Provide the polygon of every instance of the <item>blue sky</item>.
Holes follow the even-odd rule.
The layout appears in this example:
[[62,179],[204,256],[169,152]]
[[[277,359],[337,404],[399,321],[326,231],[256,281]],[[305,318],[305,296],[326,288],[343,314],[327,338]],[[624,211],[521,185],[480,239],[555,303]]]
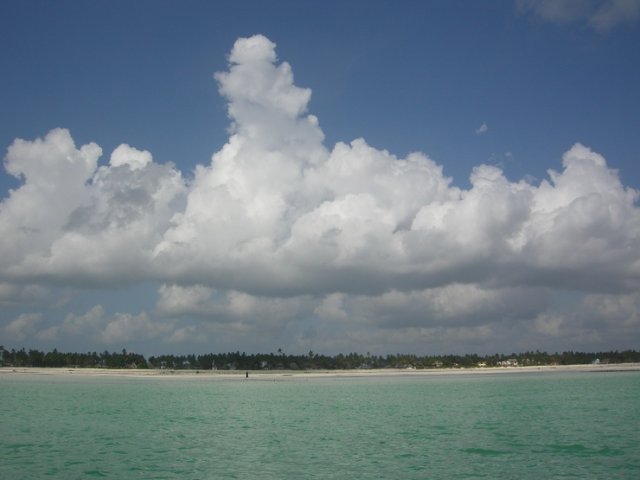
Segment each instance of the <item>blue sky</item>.
[[[145,353],[204,351],[349,351],[437,353],[526,350],[637,348],[639,332],[640,229],[635,189],[640,188],[639,145],[640,117],[640,7],[635,0],[520,1],[484,2],[436,1],[373,2],[11,1],[1,3],[0,144],[7,150],[19,138],[27,142],[5,157],[6,172],[0,173],[1,211],[0,341],[9,346],[70,349],[137,349]],[[270,90],[251,93],[251,84],[275,79],[286,83],[277,99]],[[249,47],[234,42],[257,35],[257,56],[229,62]],[[78,170],[66,171],[62,157],[77,157]],[[243,148],[223,152],[232,134]],[[93,141],[103,153],[78,152]],[[296,100],[299,89],[310,89],[309,101]],[[231,72],[225,86],[213,72]],[[420,160],[402,163],[412,152],[421,152]],[[292,80],[277,67],[289,63]],[[224,198],[213,191],[222,185],[228,190]],[[550,183],[549,168],[560,176]]]

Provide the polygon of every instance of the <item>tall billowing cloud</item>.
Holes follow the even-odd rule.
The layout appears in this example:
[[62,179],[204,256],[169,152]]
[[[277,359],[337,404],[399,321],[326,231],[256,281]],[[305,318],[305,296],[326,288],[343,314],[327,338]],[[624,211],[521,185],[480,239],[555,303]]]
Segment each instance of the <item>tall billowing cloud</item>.
[[[637,191],[624,186],[602,156],[577,143],[564,154],[561,171],[553,171],[539,184],[511,181],[495,166],[479,165],[471,171],[469,189],[459,189],[427,155],[417,152],[401,159],[360,139],[326,148],[318,119],[309,113],[311,91],[295,85],[290,64],[278,61],[273,42],[259,35],[237,40],[230,54],[228,71],[215,74],[221,95],[226,99],[231,123],[229,141],[188,182],[174,165],[154,163],[151,153],[123,144],[113,151],[107,164],[98,166],[101,148],[92,143],[78,148],[67,130],[57,129],[34,141],[15,140],[5,159],[6,171],[24,182],[0,203],[0,283],[5,293],[54,287],[133,285],[144,282],[160,284],[155,312],[107,314],[98,306],[85,315],[68,315],[64,323],[47,331],[50,338],[58,332],[82,332],[81,324],[100,317],[103,327],[93,326],[94,336],[107,343],[162,338],[173,343],[215,334],[236,341],[259,332],[284,332],[303,349],[312,338],[316,349],[336,350],[361,345],[415,347],[417,342],[467,342],[496,339],[515,329],[540,336],[576,339],[600,328],[556,308],[562,300],[578,294],[578,309],[598,298],[607,298],[612,325],[636,325],[638,315],[620,320],[636,300],[640,277],[640,215]],[[15,318],[5,329],[19,337],[37,329],[41,316],[31,314]]]

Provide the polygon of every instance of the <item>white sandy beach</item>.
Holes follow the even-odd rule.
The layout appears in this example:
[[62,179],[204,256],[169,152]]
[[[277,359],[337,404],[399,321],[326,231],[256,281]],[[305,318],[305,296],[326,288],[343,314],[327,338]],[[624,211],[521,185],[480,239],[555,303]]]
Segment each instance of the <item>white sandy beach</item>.
[[[640,371],[640,363],[617,364],[513,367],[444,368],[434,369],[365,369],[343,370],[248,370],[249,380],[254,379],[268,380],[275,379],[349,377],[367,378],[371,377],[414,376],[467,375],[551,373],[572,372],[601,372]],[[127,377],[186,378],[193,377],[217,379],[237,379],[246,380],[247,371],[233,370],[192,370],[128,369],[72,368],[4,367],[0,367],[0,376],[11,375],[65,375],[99,377]]]

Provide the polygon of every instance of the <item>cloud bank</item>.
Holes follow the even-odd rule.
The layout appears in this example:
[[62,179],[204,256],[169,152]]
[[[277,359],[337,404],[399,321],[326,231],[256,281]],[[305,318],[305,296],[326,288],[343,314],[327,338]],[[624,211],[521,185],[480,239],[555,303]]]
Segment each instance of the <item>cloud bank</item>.
[[[42,139],[13,141],[5,158],[5,170],[23,182],[0,203],[0,302],[19,301],[46,288],[106,288],[150,282],[159,284],[154,312],[118,313],[109,318],[102,309],[68,317],[44,336],[81,332],[81,324],[93,329],[91,335],[106,344],[149,338],[180,342],[217,335],[236,342],[256,333],[285,336],[301,348],[313,343],[315,350],[336,351],[364,346],[415,348],[418,343],[491,341],[518,330],[548,337],[597,340],[600,324],[593,318],[593,299],[608,299],[601,314],[614,337],[636,326],[640,264],[640,215],[637,190],[624,186],[602,156],[579,143],[563,154],[561,168],[539,184],[509,181],[496,166],[479,165],[470,173],[470,189],[459,189],[427,155],[417,152],[401,159],[360,139],[326,148],[318,119],[308,112],[311,90],[295,86],[291,65],[277,60],[274,42],[259,35],[238,40],[229,55],[229,70],[215,74],[220,93],[226,100],[231,124],[229,141],[188,179],[172,164],[156,164],[151,153],[123,144],[113,151],[107,164],[98,164],[103,150],[93,143],[77,147],[69,131],[55,128]],[[7,338],[35,334],[41,316],[27,313],[3,327]],[[565,296],[590,315],[579,318],[556,307]]]

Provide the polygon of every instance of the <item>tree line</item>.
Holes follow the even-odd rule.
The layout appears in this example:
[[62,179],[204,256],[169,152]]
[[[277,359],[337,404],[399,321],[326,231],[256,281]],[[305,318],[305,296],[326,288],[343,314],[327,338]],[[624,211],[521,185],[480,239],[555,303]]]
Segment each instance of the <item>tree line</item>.
[[0,365],[20,367],[117,368],[136,368],[214,370],[282,370],[391,369],[471,368],[476,367],[571,365],[599,363],[640,363],[640,352],[633,350],[597,352],[580,352],[568,351],[560,353],[532,352],[486,355],[471,354],[459,355],[432,355],[422,356],[407,354],[376,355],[355,353],[339,354],[333,356],[318,354],[311,351],[306,354],[286,354],[280,349],[274,353],[248,354],[244,352],[212,353],[200,355],[163,355],[146,358],[142,355],[128,352],[124,349],[120,352],[92,352],[82,353],[60,352],[56,349],[50,352],[43,352],[32,349],[8,350],[0,345]]
[[124,348],[121,353],[104,351],[100,353],[94,352],[80,353],[60,352],[56,349],[50,352],[43,352],[33,349],[27,350],[23,348],[19,350],[12,349],[8,350],[0,346],[0,365],[22,367],[51,367],[104,368],[147,368],[147,361],[143,355],[134,353],[128,353]]

